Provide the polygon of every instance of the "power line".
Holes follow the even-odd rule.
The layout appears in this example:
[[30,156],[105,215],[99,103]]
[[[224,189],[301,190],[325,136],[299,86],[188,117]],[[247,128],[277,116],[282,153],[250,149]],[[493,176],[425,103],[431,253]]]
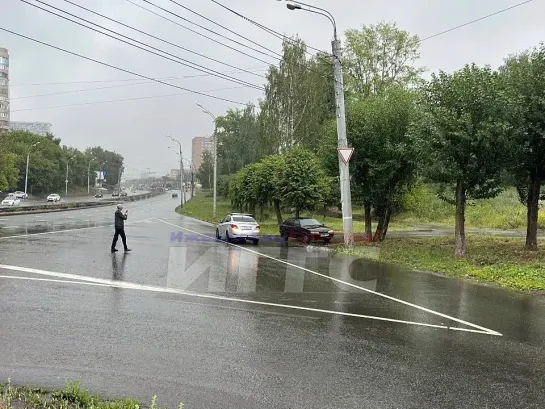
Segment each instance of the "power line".
[[[295,41],[290,38],[266,26],[261,24],[238,12],[237,11],[226,6],[216,0],[210,0],[215,4],[225,9],[243,19],[260,28],[276,37],[280,39],[289,41],[293,43]],[[307,45],[307,47],[321,53],[330,54],[323,50]],[[308,51],[307,51],[308,54],[314,55]]]
[[140,74],[94,59],[47,43],[41,41],[7,29],[0,27],[0,30],[29,40],[48,47],[73,55],[96,63],[111,68],[136,76],[165,85],[183,90],[192,93],[208,97],[209,98],[221,100],[227,102],[234,103],[240,105],[247,105],[244,103],[210,95],[199,91],[195,91],[190,89],[172,84]]
[[99,16],[128,28],[135,31],[160,41],[178,48],[191,53],[207,59],[227,66],[231,68],[251,74],[263,78],[263,76],[254,72],[241,68],[237,67],[216,59],[186,48],[151,34],[128,25],[109,17],[94,11],[90,9],[75,3],[69,0],[64,0],[64,1],[77,7]]
[[[10,87],[29,86],[57,85],[79,84],[92,83],[117,82],[130,82],[141,81],[136,79],[130,79],[119,79],[99,80],[77,81],[62,82],[40,83],[18,84],[10,84]],[[203,77],[209,76],[211,74],[198,74],[194,75],[191,75],[179,77],[172,77],[158,78],[164,80],[177,80],[190,78]],[[255,71],[265,71],[269,69],[266,67],[251,67],[246,69],[250,70],[252,69]],[[239,71],[226,71],[222,74],[233,74],[240,73]]]
[[130,84],[125,84],[109,86],[93,88],[89,88],[83,89],[73,90],[58,92],[43,94],[33,95],[27,96],[15,97],[9,98],[12,100],[32,98],[48,96],[67,94],[74,93],[89,91],[109,89],[125,87],[139,85],[152,83],[149,81],[141,81],[141,82]]
[[205,35],[199,32],[181,24],[173,20],[159,14],[130,0],[126,0],[127,2],[152,14],[163,19],[202,37],[221,45],[225,47],[248,57],[266,64],[269,66],[272,65],[271,63],[259,58],[240,50],[222,42]]
[[458,29],[475,23],[486,19],[502,13],[521,6],[529,3],[534,0],[527,0],[522,2],[495,12],[484,16],[454,27],[449,29],[421,39],[420,42],[421,42],[440,36]]
[[[98,30],[51,11],[30,3],[26,0],[19,0],[22,2],[68,21],[124,43],[160,57],[202,72],[206,72],[219,78],[261,90],[265,89],[264,88],[254,84],[228,76],[212,69],[203,66],[164,51],[114,31],[65,11],[57,8],[39,0],[34,0],[40,3],[44,4],[51,8],[55,9],[98,27],[104,30],[109,31],[115,34],[145,46],[181,60],[180,62],[176,60],[146,49],[137,45]],[[194,64],[196,67],[192,66],[188,64]]]
[[[249,42],[262,48],[282,58],[282,55],[256,42],[238,33],[219,23],[195,11],[188,7],[181,4],[174,0],[170,0],[171,2],[188,11],[214,24],[233,34],[242,38]],[[148,0],[142,0],[147,1]]]
[[[164,8],[153,3],[148,0],[141,0],[155,7],[180,19],[188,22],[204,30],[212,33],[220,37],[224,38],[241,46],[247,48],[264,55],[270,58],[277,60],[281,60],[277,57],[272,56],[262,51],[247,45],[231,38],[227,37],[223,34],[217,32],[199,24],[194,22],[171,11]],[[133,4],[136,4],[130,0],[125,0]],[[201,35],[201,34],[193,30],[191,31]],[[272,63],[264,62],[270,65]],[[185,28],[185,26],[181,26]],[[215,40],[214,41],[219,42]]]
[[[90,105],[111,103],[118,102],[125,102],[130,101],[150,99],[167,97],[187,95],[193,92],[185,92],[183,93],[165,94],[161,95],[136,97],[119,99],[98,101],[93,101],[78,103],[66,104],[50,106],[31,108],[25,108],[21,109],[11,110],[11,112],[16,112],[38,110],[70,107]],[[220,91],[237,89],[246,88],[246,87],[241,86],[239,87],[234,87],[215,89],[206,90],[201,92],[216,92]]]

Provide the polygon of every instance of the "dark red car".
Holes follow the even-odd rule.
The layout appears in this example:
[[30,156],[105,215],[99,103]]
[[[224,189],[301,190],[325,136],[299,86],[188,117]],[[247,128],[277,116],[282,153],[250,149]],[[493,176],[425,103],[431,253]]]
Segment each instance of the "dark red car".
[[322,241],[326,243],[330,242],[334,235],[334,231],[330,228],[324,225],[315,219],[311,218],[291,218],[284,221],[280,226],[280,234],[282,238],[287,241],[290,238],[295,238],[307,243],[314,241]]

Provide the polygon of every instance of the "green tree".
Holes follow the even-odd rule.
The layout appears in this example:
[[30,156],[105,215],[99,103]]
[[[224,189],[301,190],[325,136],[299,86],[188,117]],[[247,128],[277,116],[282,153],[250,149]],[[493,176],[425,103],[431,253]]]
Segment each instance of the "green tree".
[[9,151],[8,146],[8,133],[4,132],[0,132],[0,191],[10,190],[8,189],[15,187],[19,178],[19,171],[16,165],[17,161],[17,155]]
[[212,188],[213,182],[212,178],[213,176],[213,170],[214,166],[212,154],[208,150],[204,150],[202,157],[202,161],[200,166],[197,172],[197,177],[201,183],[204,189],[208,189]]
[[411,122],[414,118],[415,94],[400,88],[392,87],[383,94],[371,96],[363,100],[355,100],[349,105],[348,116],[348,138],[355,151],[351,160],[353,194],[364,206],[366,233],[369,240],[372,236],[372,226],[371,213],[373,208],[378,219],[378,222],[373,241],[384,241],[392,214],[398,208],[407,189],[414,180],[419,158],[415,136],[409,132]]
[[281,153],[285,152],[293,147],[299,146],[316,151],[320,144],[322,124],[334,115],[335,111],[334,98],[334,87],[332,62],[330,57],[320,54],[315,57],[308,59],[306,45],[300,39],[286,39],[283,44],[283,57],[278,67],[271,67],[268,74],[264,101],[260,105],[259,125],[260,149],[262,156]]
[[272,155],[264,158],[259,162],[255,169],[257,174],[255,178],[255,183],[256,195],[258,202],[261,206],[261,220],[263,217],[263,207],[269,203],[273,205],[279,226],[283,221],[281,210],[281,203],[282,195],[280,191],[280,177],[284,174],[286,162],[284,157],[280,155]]
[[[433,74],[431,81],[423,91],[423,110],[414,129],[420,140],[421,156],[426,159],[424,170],[429,179],[444,186],[441,197],[456,205],[455,224],[455,256],[462,257],[466,255],[465,221],[465,209],[468,198],[478,199],[495,197],[500,192],[502,170],[505,166],[510,128],[506,109],[508,102],[502,89],[499,75],[488,67],[482,68],[472,64],[452,74],[441,72],[437,75]],[[448,197],[446,192],[453,192],[455,197]]]
[[314,210],[318,205],[323,204],[324,200],[329,194],[328,190],[330,186],[329,181],[316,156],[312,153],[302,148],[294,148],[285,155],[285,164],[284,169],[278,180],[279,184],[278,188],[281,199],[283,205],[295,208],[295,217],[299,217],[301,210]]
[[217,127],[218,149],[218,173],[221,175],[230,175],[235,173],[240,169],[248,164],[256,162],[259,158],[259,127],[257,117],[254,106],[250,104],[243,109],[230,109],[226,115],[218,117],[216,121]]
[[383,94],[390,86],[408,86],[415,85],[421,82],[420,76],[424,69],[414,67],[415,62],[419,59],[419,37],[398,28],[396,24],[382,22],[376,25],[363,26],[361,30],[351,29],[346,31],[345,53],[344,64],[347,89],[352,96],[357,97]]
[[512,121],[515,131],[508,151],[513,152],[512,169],[515,177],[518,190],[522,201],[527,207],[527,218],[526,249],[537,249],[537,237],[539,200],[541,192],[541,186],[545,181],[545,46],[542,42],[540,46],[509,58],[500,70],[505,78],[512,109]]

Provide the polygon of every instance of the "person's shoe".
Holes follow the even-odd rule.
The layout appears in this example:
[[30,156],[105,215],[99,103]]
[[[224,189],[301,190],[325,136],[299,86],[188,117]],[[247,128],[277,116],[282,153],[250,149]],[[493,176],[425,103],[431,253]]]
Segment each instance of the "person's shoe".
[[125,252],[129,252],[132,250],[128,248],[127,249],[126,247]]
[[112,253],[119,251],[117,249],[113,248],[111,250]]

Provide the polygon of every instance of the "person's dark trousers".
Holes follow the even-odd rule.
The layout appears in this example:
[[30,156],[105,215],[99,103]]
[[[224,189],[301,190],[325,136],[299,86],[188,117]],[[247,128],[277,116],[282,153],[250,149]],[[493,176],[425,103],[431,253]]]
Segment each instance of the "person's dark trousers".
[[111,250],[114,251],[118,240],[119,235],[120,236],[122,240],[123,244],[125,250],[129,250],[128,249],[126,242],[126,236],[123,228],[116,228],[115,231],[114,237],[112,243]]

